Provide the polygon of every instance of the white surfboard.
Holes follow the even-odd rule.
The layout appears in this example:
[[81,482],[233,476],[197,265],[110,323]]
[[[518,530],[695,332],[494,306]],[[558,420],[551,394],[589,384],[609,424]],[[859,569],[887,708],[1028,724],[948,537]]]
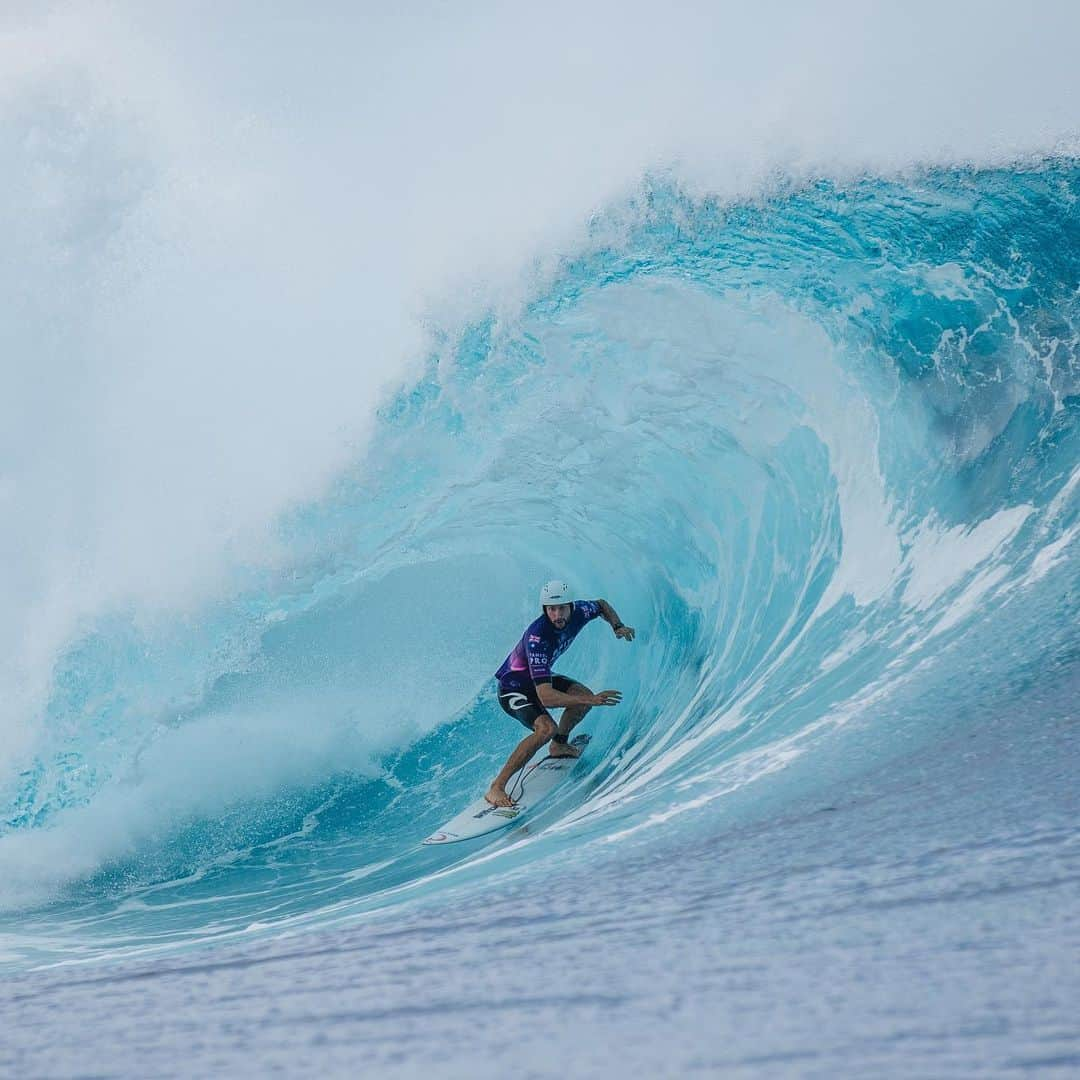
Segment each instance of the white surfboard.
[[[503,828],[523,818],[541,800],[568,775],[581,758],[571,757],[555,758],[548,755],[531,761],[511,776],[505,788],[517,805],[506,808],[496,808],[481,797],[423,841],[425,845],[453,843],[476,838]],[[578,735],[570,743],[584,750],[591,738],[587,735]]]

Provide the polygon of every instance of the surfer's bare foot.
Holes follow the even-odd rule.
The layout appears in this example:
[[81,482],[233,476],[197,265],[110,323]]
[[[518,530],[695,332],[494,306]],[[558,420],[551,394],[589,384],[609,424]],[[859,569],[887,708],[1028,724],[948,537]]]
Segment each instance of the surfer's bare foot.
[[496,807],[513,807],[515,804],[506,792],[493,784],[485,795],[485,800],[490,804]]
[[581,753],[581,748],[570,744],[560,744],[552,743],[549,748],[549,757],[579,757]]

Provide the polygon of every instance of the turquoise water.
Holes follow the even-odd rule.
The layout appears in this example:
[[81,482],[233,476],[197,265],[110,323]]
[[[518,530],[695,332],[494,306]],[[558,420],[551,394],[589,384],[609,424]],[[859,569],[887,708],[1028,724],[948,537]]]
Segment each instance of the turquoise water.
[[[58,1037],[46,1054],[26,1033],[57,1009],[96,1030],[116,1073],[136,1072],[190,1026],[203,1032],[183,1071],[230,1070],[248,1053],[303,1074],[299,1045],[324,1045],[326,1067],[500,1069],[541,1054],[599,1076],[632,1057],[645,1069],[965,1074],[1078,1065],[1077,934],[1076,700],[1080,582],[1080,168],[1065,158],[1006,168],[964,168],[783,186],[752,203],[694,198],[665,180],[595,220],[591,238],[522,306],[438,334],[418,376],[383,404],[371,442],[320,497],[300,502],[275,522],[276,563],[247,565],[193,612],[149,619],[120,605],[86,620],[57,657],[34,736],[0,779],[0,960],[12,978],[3,1011],[19,1028],[4,1063],[69,1073],[85,1043]],[[639,634],[632,646],[590,626],[560,666],[596,689],[621,688],[623,705],[591,713],[588,761],[528,826],[468,845],[422,850],[417,844],[490,781],[520,734],[496,705],[490,676],[532,614],[536,586],[557,573],[586,597],[606,596]],[[94,1003],[105,986],[112,1011],[164,1025],[138,1057]],[[592,1032],[579,1058],[543,1038],[564,1017]]]

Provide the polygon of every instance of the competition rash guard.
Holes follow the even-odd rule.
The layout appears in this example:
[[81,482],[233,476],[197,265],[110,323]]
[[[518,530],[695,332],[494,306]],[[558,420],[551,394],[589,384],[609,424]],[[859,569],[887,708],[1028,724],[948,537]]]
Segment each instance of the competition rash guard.
[[529,625],[521,639],[494,675],[502,687],[514,689],[530,689],[533,684],[550,682],[552,678],[552,665],[563,654],[587,623],[600,616],[600,607],[596,601],[574,601],[571,615],[563,629],[559,631],[544,614]]

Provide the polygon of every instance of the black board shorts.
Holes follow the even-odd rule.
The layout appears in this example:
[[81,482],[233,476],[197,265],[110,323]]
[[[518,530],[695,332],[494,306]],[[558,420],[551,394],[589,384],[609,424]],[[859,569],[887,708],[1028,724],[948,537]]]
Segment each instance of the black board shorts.
[[[506,713],[517,720],[532,731],[537,717],[550,714],[540,701],[533,683],[526,688],[505,687],[501,683],[498,688],[498,697],[500,705]],[[566,693],[576,684],[574,680],[558,674],[553,674],[551,680],[552,687],[559,692]]]

